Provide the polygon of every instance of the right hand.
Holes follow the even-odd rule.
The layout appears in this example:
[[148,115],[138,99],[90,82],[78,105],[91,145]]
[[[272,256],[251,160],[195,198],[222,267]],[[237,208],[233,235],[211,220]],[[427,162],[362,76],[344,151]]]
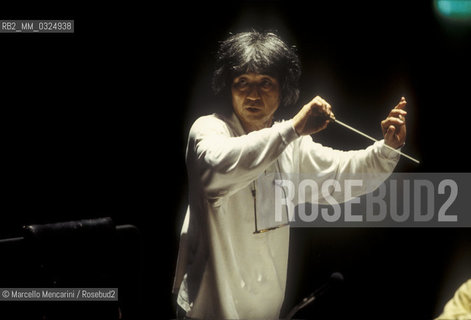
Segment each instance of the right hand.
[[317,96],[305,105],[303,107],[293,118],[293,126],[296,131],[300,136],[305,135],[310,135],[321,131],[325,129],[331,120],[331,118],[335,119],[334,114],[332,113],[330,104],[325,101],[324,99],[319,96]]

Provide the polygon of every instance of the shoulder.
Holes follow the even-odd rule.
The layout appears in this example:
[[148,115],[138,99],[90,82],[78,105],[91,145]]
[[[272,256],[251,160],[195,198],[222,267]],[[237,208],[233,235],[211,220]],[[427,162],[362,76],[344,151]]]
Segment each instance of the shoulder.
[[190,129],[190,134],[189,132],[190,137],[195,137],[204,135],[215,134],[229,134],[229,125],[228,120],[224,116],[217,114],[208,115],[202,116],[195,120]]
[[[464,283],[462,284],[458,290],[458,291],[461,295],[466,296],[470,303],[471,303],[471,279],[469,279]],[[470,309],[471,311],[471,308]]]
[[216,114],[210,114],[212,115],[208,115],[202,116],[195,120],[190,130],[191,131],[211,131],[224,128],[228,128],[229,124],[228,125],[228,120],[223,116]]

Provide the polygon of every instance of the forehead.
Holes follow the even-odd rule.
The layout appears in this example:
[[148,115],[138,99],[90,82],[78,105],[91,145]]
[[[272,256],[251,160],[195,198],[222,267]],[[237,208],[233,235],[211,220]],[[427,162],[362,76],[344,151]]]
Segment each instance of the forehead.
[[268,79],[274,82],[277,82],[277,79],[274,77],[266,74],[252,73],[245,73],[235,77],[233,81],[236,81],[240,79],[245,79],[251,81],[260,81],[266,79]]

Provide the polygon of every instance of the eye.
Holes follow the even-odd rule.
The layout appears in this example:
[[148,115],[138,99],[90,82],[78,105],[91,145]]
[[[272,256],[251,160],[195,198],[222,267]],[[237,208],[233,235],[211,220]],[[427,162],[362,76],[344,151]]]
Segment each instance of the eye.
[[244,89],[248,87],[248,83],[247,79],[243,78],[241,78],[237,80],[234,85],[237,89]]
[[270,79],[266,78],[265,78],[263,79],[262,79],[261,83],[261,87],[266,90],[268,90],[272,89],[273,85],[273,83]]

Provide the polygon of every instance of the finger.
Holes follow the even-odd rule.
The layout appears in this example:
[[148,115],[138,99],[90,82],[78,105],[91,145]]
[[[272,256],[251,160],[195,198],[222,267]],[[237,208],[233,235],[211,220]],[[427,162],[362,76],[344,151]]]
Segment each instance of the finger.
[[384,139],[388,141],[392,141],[394,138],[394,134],[396,129],[395,127],[391,125],[392,126],[388,126],[386,131],[384,135]]
[[385,129],[386,127],[391,125],[400,126],[404,124],[404,121],[398,118],[393,117],[389,117],[383,121],[382,124],[382,125]]
[[[405,111],[398,109],[393,109],[388,116],[388,117],[392,118],[396,118],[401,120],[401,121],[405,122],[407,113]],[[400,112],[398,111],[402,111],[405,113]]]
[[321,96],[317,96],[318,100],[320,104],[325,104],[326,103],[325,98],[324,100]]
[[389,114],[389,117],[394,117],[405,116],[407,115],[407,111],[400,109],[394,108],[396,109],[392,109]]
[[326,117],[330,118],[328,117],[330,117],[331,109],[332,109],[330,104],[326,102],[324,105],[324,111],[326,115]]
[[317,96],[311,101],[313,105],[317,105],[322,106],[325,102],[325,101],[322,97],[318,96]]
[[309,108],[310,112],[319,113],[321,112],[324,104],[323,99],[318,96],[317,96],[308,104],[309,106]]
[[401,109],[405,108],[405,107],[407,103],[406,99],[403,96],[400,101],[395,107],[394,109]]
[[330,120],[335,121],[336,120],[335,115],[333,112],[330,112],[329,117],[330,118],[329,121],[332,121]]
[[309,106],[312,113],[324,118],[330,118],[331,110],[332,108],[330,104],[322,98],[320,96],[316,96],[311,102]]

